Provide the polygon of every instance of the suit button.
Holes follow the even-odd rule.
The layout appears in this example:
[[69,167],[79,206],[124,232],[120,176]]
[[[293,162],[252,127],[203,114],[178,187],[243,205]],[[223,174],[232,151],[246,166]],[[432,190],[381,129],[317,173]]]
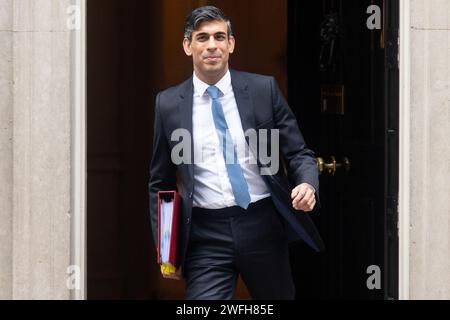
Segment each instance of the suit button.
[[186,221],[187,224],[190,224],[191,219],[189,218],[187,218]]
[[189,198],[192,199],[193,195],[193,193],[191,191],[189,194]]

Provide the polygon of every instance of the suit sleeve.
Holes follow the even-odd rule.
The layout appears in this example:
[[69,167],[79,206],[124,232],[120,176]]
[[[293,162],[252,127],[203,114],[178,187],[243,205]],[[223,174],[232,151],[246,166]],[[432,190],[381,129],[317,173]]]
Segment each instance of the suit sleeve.
[[163,125],[163,121],[160,110],[160,94],[158,94],[156,98],[154,117],[154,119],[153,153],[150,168],[149,190],[150,210],[150,215],[153,239],[156,247],[157,243],[158,210],[157,201],[157,197],[158,191],[176,190],[176,167],[171,160],[170,154],[171,153],[167,138],[164,132]]
[[280,141],[280,148],[286,162],[288,175],[290,179],[296,186],[302,183],[309,183],[316,191],[315,195],[316,197],[317,206],[320,207],[319,194],[319,184],[317,163],[314,152],[308,148],[298,126],[297,121],[281,92],[277,84],[275,79],[271,76],[271,86],[272,100],[274,111],[275,128],[279,129]]

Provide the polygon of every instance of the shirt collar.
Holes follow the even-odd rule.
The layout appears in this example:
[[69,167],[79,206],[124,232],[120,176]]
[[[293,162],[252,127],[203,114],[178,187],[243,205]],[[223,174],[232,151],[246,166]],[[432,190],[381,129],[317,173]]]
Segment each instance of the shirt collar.
[[[231,88],[231,77],[230,72],[228,69],[226,73],[215,85],[220,91],[223,95],[227,94],[228,92]],[[204,82],[198,78],[194,71],[193,76],[194,94],[195,94],[201,97],[205,94],[207,89],[210,85]]]

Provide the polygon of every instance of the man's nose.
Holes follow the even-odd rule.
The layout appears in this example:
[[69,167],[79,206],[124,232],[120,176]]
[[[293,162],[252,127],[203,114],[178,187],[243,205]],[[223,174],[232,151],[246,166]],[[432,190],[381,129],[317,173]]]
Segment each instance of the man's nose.
[[211,50],[212,50],[216,49],[217,45],[216,47],[216,42],[214,36],[211,36],[209,39],[208,45],[208,49]]

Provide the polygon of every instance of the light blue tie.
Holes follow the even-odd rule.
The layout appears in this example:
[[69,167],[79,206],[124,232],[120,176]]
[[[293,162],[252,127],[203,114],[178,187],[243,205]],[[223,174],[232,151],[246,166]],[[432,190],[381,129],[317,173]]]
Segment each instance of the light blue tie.
[[236,203],[246,210],[250,202],[250,195],[248,190],[248,186],[237,158],[237,153],[229,131],[227,123],[224,114],[222,106],[219,100],[219,89],[215,86],[209,86],[207,91],[212,100],[212,110],[213,118],[218,136],[222,146],[223,155],[230,182],[231,184]]

